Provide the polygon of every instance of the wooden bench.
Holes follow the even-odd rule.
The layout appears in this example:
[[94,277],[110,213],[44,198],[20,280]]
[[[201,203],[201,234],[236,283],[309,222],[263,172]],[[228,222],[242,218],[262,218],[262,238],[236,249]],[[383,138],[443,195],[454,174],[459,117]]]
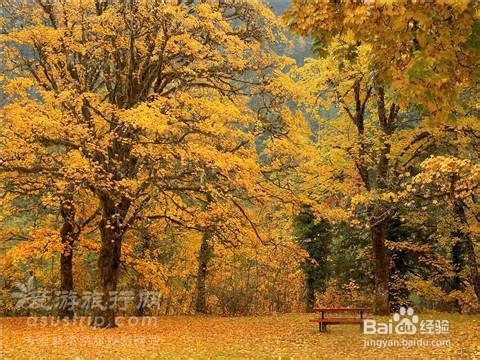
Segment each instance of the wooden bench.
[[[312,319],[309,321],[319,323],[319,332],[327,332],[327,325],[340,324],[359,324],[361,329],[363,329],[363,324],[366,319],[363,314],[370,311],[370,309],[361,307],[356,308],[348,307],[341,307],[337,308],[314,308],[313,310],[316,312],[321,313],[321,319]],[[359,313],[360,317],[325,317],[325,313]]]

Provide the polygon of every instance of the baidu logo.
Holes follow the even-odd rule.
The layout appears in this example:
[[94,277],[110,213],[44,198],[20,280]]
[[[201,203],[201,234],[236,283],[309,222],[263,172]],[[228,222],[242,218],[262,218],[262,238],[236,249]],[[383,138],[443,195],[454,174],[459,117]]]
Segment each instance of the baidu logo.
[[[404,337],[393,336],[391,337],[383,337],[373,336],[364,338],[364,347],[373,347],[380,348],[400,346],[408,347],[417,346],[450,346],[451,342],[449,338],[427,337],[430,335],[447,335],[449,332],[449,320],[431,319],[420,320],[418,315],[414,314],[414,309],[410,307],[401,307],[397,313],[393,314],[392,318],[385,322],[379,322],[373,319],[365,319],[363,325],[364,335],[408,335]],[[421,337],[416,336],[420,333]]]
[[417,333],[419,324],[420,323],[418,315],[414,315],[414,310],[410,307],[406,308],[401,306],[399,312],[395,313],[391,319],[384,323],[375,321],[374,319],[368,319],[364,321],[364,334],[380,334],[384,335],[388,334],[407,335],[413,335]]

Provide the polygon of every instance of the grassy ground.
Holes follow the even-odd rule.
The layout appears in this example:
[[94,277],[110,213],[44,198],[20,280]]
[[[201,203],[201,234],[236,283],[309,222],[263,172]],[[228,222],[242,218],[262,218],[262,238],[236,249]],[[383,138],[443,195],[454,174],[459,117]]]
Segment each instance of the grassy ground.
[[[308,322],[312,314],[290,314],[275,316],[253,317],[174,316],[151,319],[144,324],[136,324],[137,318],[121,318],[122,325],[115,329],[91,329],[86,322],[73,325],[59,325],[29,324],[25,318],[2,318],[2,352],[0,358],[11,359],[63,359],[67,358],[80,359],[191,359],[252,359],[351,359],[401,358],[410,359],[480,359],[480,316],[455,315],[440,313],[421,315],[421,319],[445,319],[449,321],[449,333],[445,335],[425,335],[405,336],[383,335],[362,335],[358,325],[339,325],[331,327],[327,334],[319,334],[316,324]],[[442,346],[394,346],[379,348],[369,345],[365,347],[365,341],[384,339],[413,339],[442,340]],[[450,341],[450,345],[445,345],[445,340]]]

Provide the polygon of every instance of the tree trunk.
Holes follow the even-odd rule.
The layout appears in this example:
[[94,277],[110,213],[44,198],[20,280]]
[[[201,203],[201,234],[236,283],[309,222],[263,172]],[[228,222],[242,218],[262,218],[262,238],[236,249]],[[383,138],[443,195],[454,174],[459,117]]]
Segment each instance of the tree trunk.
[[[374,314],[385,315],[390,314],[389,293],[389,270],[390,266],[385,244],[386,230],[391,216],[387,214],[387,209],[379,207],[373,213],[371,228],[371,235],[374,249],[375,261],[375,281]],[[391,181],[389,173],[390,166],[389,161],[389,157],[391,149],[390,138],[395,130],[399,106],[392,102],[388,111],[387,110],[385,99],[385,89],[381,86],[376,88],[377,96],[377,107],[378,119],[383,132],[382,141],[383,148],[377,163],[377,168],[376,189],[382,192],[387,191],[391,185]]]
[[213,250],[210,243],[211,235],[208,230],[203,233],[202,241],[199,254],[198,272],[197,279],[197,285],[196,312],[201,313],[207,313],[206,298],[206,287],[205,283],[208,270],[208,264],[210,259],[212,255]]
[[101,247],[98,262],[100,274],[102,297],[102,307],[98,309],[92,321],[92,326],[103,328],[112,328],[117,327],[115,320],[115,308],[111,306],[110,297],[116,293],[119,274],[121,254],[121,245],[124,232],[123,220],[128,210],[128,200],[117,205],[107,196],[101,198],[102,214],[102,218],[99,224],[101,239]]
[[381,315],[388,315],[390,311],[389,306],[389,267],[385,244],[385,240],[386,220],[379,220],[371,225],[371,235],[373,243],[375,261],[374,262],[375,287],[374,302],[374,314]]
[[[452,248],[452,261],[454,268],[454,274],[452,288],[453,290],[464,291],[464,285],[462,280],[461,273],[464,267],[464,250],[462,244],[462,239],[458,239]],[[460,302],[457,298],[453,304],[456,309],[460,314],[462,311],[462,307]],[[461,233],[457,232],[453,234],[455,238],[461,237]]]
[[[78,236],[78,232],[76,228],[75,219],[75,208],[72,199],[67,199],[62,202],[61,207],[61,213],[63,220],[63,224],[60,233],[63,249],[60,258],[61,292],[69,296],[68,293],[73,291],[73,245]],[[59,309],[59,319],[73,319],[74,315],[74,309],[67,306],[65,303],[64,306]]]
[[[389,303],[391,312],[398,312],[401,307],[406,307],[408,304],[409,295],[410,295],[407,285],[407,283],[409,268],[407,264],[408,252],[407,252],[400,248],[396,248],[389,254],[390,264],[389,293]],[[400,221],[396,219],[391,219],[386,226],[386,238],[390,241],[397,243],[404,241],[410,236],[411,230],[402,226]]]
[[391,312],[398,312],[400,308],[408,305],[409,290],[406,285],[407,273],[407,267],[403,258],[404,254],[402,250],[397,250],[391,255],[392,263],[392,267],[390,271],[389,288],[389,304]]
[[459,231],[466,255],[470,272],[470,282],[471,282],[477,297],[477,301],[480,305],[480,274],[478,268],[478,263],[473,242],[470,233],[466,230],[464,228],[469,226],[463,203],[458,198],[455,202],[455,212],[459,219],[461,227]]

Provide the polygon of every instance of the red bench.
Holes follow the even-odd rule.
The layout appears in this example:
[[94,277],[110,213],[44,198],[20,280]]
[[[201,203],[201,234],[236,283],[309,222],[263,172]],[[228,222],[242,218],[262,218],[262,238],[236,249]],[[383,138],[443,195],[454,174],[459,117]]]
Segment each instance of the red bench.
[[[364,317],[364,313],[371,311],[369,308],[360,307],[356,308],[350,307],[339,307],[337,308],[314,308],[313,310],[316,312],[321,313],[321,318],[317,319],[312,319],[309,321],[319,323],[319,332],[327,332],[327,325],[340,324],[359,324],[361,329],[363,329]],[[354,314],[359,313],[359,317],[326,317],[325,314],[328,313],[352,313]]]

